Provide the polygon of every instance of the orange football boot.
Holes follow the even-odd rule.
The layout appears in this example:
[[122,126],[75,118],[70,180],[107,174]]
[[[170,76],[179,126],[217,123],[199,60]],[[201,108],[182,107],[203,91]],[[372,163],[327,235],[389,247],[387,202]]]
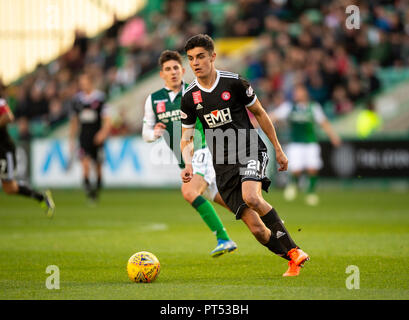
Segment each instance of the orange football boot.
[[301,268],[300,266],[297,266],[292,260],[288,262],[288,266],[289,266],[288,270],[283,274],[283,277],[294,276],[298,276]]
[[302,267],[304,263],[310,259],[308,255],[303,251],[302,250],[297,248],[292,248],[287,254],[290,258],[295,264],[296,266],[300,266]]
[[301,268],[305,262],[309,260],[309,255],[304,252],[300,249],[296,248],[292,248],[287,254],[291,259],[288,264],[289,268],[288,269],[283,275],[284,277],[291,276],[298,276],[300,272]]

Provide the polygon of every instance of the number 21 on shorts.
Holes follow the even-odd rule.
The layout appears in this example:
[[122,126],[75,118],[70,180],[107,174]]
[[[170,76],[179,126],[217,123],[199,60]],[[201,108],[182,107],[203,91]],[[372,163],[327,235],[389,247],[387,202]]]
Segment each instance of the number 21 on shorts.
[[247,169],[250,169],[258,171],[260,170],[260,165],[261,167],[260,161],[253,160],[249,160],[247,164]]

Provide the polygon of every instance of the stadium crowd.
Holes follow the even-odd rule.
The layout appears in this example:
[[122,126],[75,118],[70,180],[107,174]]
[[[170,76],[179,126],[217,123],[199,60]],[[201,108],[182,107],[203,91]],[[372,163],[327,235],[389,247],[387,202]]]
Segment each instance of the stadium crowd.
[[[182,52],[185,41],[194,34],[206,33],[214,37],[258,37],[261,44],[258,54],[245,56],[244,70],[237,70],[252,82],[264,106],[272,107],[284,99],[290,99],[293,87],[299,83],[304,83],[313,99],[321,103],[329,118],[352,111],[356,104],[381,89],[381,82],[377,75],[377,68],[392,66],[398,68],[409,66],[409,4],[405,1],[359,1],[360,19],[360,29],[348,30],[345,25],[345,6],[352,2],[341,0],[325,1],[249,0],[227,1],[223,22],[219,24],[214,21],[210,12],[204,11],[196,18],[188,10],[189,0],[164,1],[164,10],[153,14],[146,20],[137,15],[125,21],[115,20],[113,26],[92,40],[77,30],[73,47],[48,65],[39,65],[34,72],[25,76],[16,83],[2,89],[18,120],[18,131],[21,139],[30,139],[30,123],[36,122],[52,128],[68,118],[72,97],[78,92],[77,77],[80,72],[89,72],[97,81],[97,87],[103,90],[112,99],[129,88],[142,76],[157,66],[157,60],[162,50],[171,49]],[[208,4],[223,1],[208,0]]]
[[356,2],[360,11],[360,29],[348,29],[345,22],[348,15],[345,11],[346,6],[354,2],[341,0],[321,2],[315,1],[304,1],[308,5],[298,8],[295,1],[271,1],[267,4],[260,0],[251,1],[238,1],[242,4],[232,8],[226,16],[231,18],[226,20],[226,36],[258,36],[263,43],[263,48],[257,56],[248,56],[243,74],[254,83],[259,95],[264,101],[263,105],[271,106],[285,99],[290,99],[295,85],[301,83],[306,85],[312,99],[322,104],[327,115],[331,118],[351,111],[359,102],[364,102],[379,91],[382,85],[377,75],[377,68],[393,66],[397,68],[409,66],[409,4],[404,1],[362,1]]

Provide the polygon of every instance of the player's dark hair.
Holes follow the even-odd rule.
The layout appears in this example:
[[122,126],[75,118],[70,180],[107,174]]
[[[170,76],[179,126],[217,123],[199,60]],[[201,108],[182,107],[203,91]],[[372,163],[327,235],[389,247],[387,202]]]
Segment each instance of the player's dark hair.
[[162,68],[164,63],[168,61],[173,60],[177,61],[181,66],[182,64],[182,58],[180,54],[176,51],[168,50],[166,50],[161,53],[161,54],[158,61],[160,67]]
[[209,36],[205,34],[199,34],[194,36],[187,40],[184,49],[187,54],[187,51],[193,49],[197,47],[201,47],[208,51],[211,55],[213,53],[214,49],[214,43],[213,39]]

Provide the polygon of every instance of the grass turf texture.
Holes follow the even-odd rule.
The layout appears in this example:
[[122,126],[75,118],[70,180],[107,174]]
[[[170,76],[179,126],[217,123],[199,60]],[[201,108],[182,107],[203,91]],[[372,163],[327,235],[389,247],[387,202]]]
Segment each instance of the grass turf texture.
[[[108,190],[102,193],[100,204],[93,208],[86,205],[83,193],[79,191],[55,191],[54,196],[57,207],[56,215],[53,220],[46,219],[39,208],[33,201],[0,193],[0,299],[260,299],[409,299],[409,199],[406,194],[389,192],[329,191],[321,192],[321,205],[315,208],[307,207],[301,199],[287,204],[278,190],[264,196],[275,206],[295,240],[312,257],[298,278],[282,278],[287,266],[286,261],[272,254],[256,241],[241,221],[235,221],[233,215],[217,206],[222,219],[231,237],[238,245],[238,251],[215,259],[208,255],[217,242],[198,215],[182,198],[178,191]],[[131,284],[126,273],[126,263],[131,254],[143,250],[153,252],[161,261],[161,272],[156,282],[148,284]],[[48,275],[45,271],[48,265],[57,265],[60,270],[60,290],[47,290],[44,284]],[[354,264],[360,269],[360,290],[346,290],[346,267]]]

